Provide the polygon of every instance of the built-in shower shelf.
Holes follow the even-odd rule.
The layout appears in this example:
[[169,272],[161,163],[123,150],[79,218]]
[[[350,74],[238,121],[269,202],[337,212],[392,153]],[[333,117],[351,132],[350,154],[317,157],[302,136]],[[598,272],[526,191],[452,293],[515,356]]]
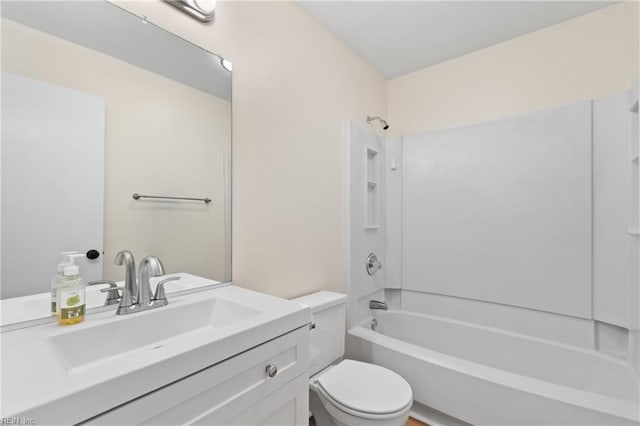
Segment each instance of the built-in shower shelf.
[[638,121],[639,117],[638,110],[639,104],[637,96],[637,92],[632,92],[633,102],[630,108],[629,151],[629,156],[631,163],[628,170],[629,182],[629,210],[628,235],[635,237],[640,236],[640,166],[639,162],[640,156],[640,140],[638,130]]
[[380,175],[380,163],[378,150],[371,147],[366,147],[364,155],[366,164],[365,168],[366,178],[365,229],[368,230],[374,230],[379,229],[380,221],[380,205],[381,201],[379,193],[380,189],[378,184],[378,180]]

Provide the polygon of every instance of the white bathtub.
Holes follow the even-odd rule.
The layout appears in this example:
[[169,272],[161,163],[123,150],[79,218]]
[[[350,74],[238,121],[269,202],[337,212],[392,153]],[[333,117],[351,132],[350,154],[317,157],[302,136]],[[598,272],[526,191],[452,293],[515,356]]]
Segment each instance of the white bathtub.
[[637,424],[640,418],[638,400],[640,383],[636,371],[624,361],[593,351],[469,323],[432,316],[392,310],[375,312],[378,325],[376,331],[371,330],[370,319],[349,331],[348,341],[349,355],[355,358],[387,367],[404,376],[413,388],[415,401],[472,424],[513,425],[529,424],[570,425],[596,425]]

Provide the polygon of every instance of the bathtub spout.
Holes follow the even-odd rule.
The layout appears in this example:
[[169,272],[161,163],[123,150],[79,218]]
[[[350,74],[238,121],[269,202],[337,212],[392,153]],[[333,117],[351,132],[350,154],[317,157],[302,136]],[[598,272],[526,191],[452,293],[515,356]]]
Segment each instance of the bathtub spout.
[[388,306],[386,302],[375,300],[370,300],[369,304],[369,308],[371,309],[388,310]]

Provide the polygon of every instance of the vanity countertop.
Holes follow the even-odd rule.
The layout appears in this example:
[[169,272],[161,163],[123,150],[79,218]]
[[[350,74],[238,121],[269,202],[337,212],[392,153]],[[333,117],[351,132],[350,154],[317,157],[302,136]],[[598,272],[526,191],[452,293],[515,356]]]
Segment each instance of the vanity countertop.
[[[29,321],[47,319],[49,314],[51,303],[51,294],[47,292],[29,295],[4,299],[0,299],[0,326],[9,326]],[[170,282],[165,285],[165,290],[168,295],[173,293],[187,290],[191,290],[223,283],[220,282],[186,273],[177,273],[159,277],[154,277],[150,278],[150,285],[153,293],[158,282],[169,277],[180,277],[180,281],[174,281]],[[106,294],[99,291],[107,287],[104,285],[97,286],[88,286],[86,289],[86,308],[91,309],[98,308],[103,306],[106,298]],[[120,286],[124,286],[124,282],[120,281],[115,284]]]
[[[82,324],[63,327],[53,323],[2,333],[2,417],[16,416],[32,418],[38,423],[77,423],[215,364],[257,345],[308,324],[311,318],[309,309],[287,300],[241,288],[234,285],[228,285],[210,290],[173,298],[167,307],[117,317],[112,311],[89,315]],[[206,318],[190,329],[189,323],[198,317],[194,312],[202,312]],[[154,339],[153,335],[163,336],[162,332],[152,331],[161,327],[172,337],[164,340]],[[127,327],[135,326],[146,331],[141,336],[129,333]],[[192,317],[184,316],[188,311]]]

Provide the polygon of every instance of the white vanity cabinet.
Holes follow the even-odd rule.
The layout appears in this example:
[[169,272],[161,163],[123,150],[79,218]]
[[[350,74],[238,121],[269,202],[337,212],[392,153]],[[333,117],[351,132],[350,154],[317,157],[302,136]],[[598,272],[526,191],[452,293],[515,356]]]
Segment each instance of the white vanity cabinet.
[[238,425],[303,425],[308,423],[308,385],[309,333],[307,325],[258,345],[234,356],[88,420],[84,424],[118,425],[123,424],[155,424],[178,425],[188,424],[219,425],[233,424]]

